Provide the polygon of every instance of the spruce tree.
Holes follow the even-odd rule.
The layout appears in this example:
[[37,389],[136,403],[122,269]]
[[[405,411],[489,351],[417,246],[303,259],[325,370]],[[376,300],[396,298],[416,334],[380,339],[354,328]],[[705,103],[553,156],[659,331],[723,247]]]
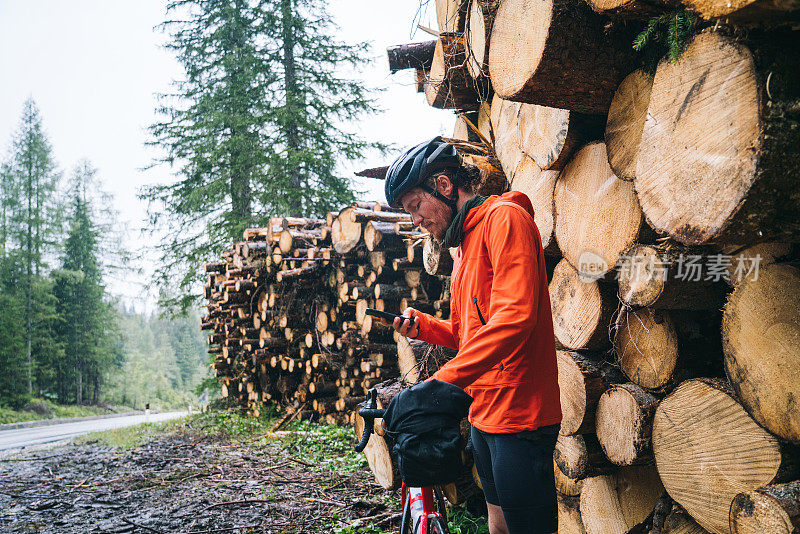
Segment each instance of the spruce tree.
[[336,168],[342,160],[360,158],[370,147],[380,147],[357,136],[355,121],[361,114],[376,111],[361,81],[346,78],[341,72],[355,73],[362,64],[367,46],[342,44],[332,37],[333,26],[322,2],[318,0],[171,0],[167,14],[175,17],[162,25],[172,38],[168,48],[176,53],[187,77],[176,84],[174,94],[162,95],[161,120],[151,127],[152,143],[164,153],[156,162],[172,165],[178,180],[175,184],[150,186],[141,195],[151,201],[151,222],[169,235],[160,246],[162,265],[157,274],[161,287],[171,290],[161,304],[188,307],[194,298],[190,293],[202,263],[216,255],[248,226],[266,225],[268,215],[321,215],[354,198],[350,183]]
[[47,260],[53,257],[57,248],[57,240],[60,230],[60,207],[57,194],[59,178],[49,141],[44,133],[41,116],[33,100],[29,99],[25,102],[19,127],[12,140],[11,153],[0,174],[3,180],[3,236],[4,255],[8,256],[9,249],[13,248],[23,268],[19,289],[24,297],[24,317],[26,345],[27,387],[29,394],[33,392],[33,337],[34,291],[35,279],[47,269]]
[[114,364],[115,358],[113,349],[114,317],[113,310],[103,299],[105,292],[102,280],[102,271],[98,257],[99,233],[93,220],[90,191],[95,190],[95,171],[86,161],[75,169],[71,187],[72,201],[61,269],[53,273],[60,320],[59,337],[63,344],[65,356],[59,370],[61,389],[58,393],[61,400],[65,402],[73,400],[80,405],[88,396],[86,392],[91,391],[94,402],[98,400],[101,376]]
[[15,295],[5,292],[0,292],[0,356],[0,367],[3,371],[0,375],[0,404],[18,408],[23,406],[30,397],[27,386],[26,343],[24,332],[19,328],[24,320],[24,302]]
[[0,258],[5,258],[10,244],[9,227],[9,220],[11,213],[15,210],[19,200],[19,195],[9,163],[2,163],[0,166]]

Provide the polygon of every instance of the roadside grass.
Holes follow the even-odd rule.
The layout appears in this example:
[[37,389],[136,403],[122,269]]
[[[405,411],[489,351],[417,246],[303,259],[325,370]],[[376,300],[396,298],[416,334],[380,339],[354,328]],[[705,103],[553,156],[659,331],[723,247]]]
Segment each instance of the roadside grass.
[[278,420],[279,414],[266,408],[258,418],[245,416],[235,409],[206,412],[194,415],[186,420],[187,428],[196,430],[205,434],[223,436],[236,441],[249,441],[269,432]]
[[154,423],[144,423],[137,425],[86,434],[74,438],[74,442],[90,444],[98,443],[123,450],[128,450],[140,446],[161,435],[180,432],[185,430],[185,421],[182,417],[177,419]]
[[86,405],[77,406],[75,405],[61,405],[46,399],[35,399],[27,404],[26,409],[13,409],[8,407],[0,406],[0,424],[21,422],[59,418],[83,417],[110,414],[124,411],[132,411],[132,409],[124,407],[106,407]]
[[323,470],[338,470],[350,473],[366,470],[368,466],[365,455],[357,452],[353,448],[357,440],[351,427],[314,423],[304,421],[289,425],[288,430],[297,433],[288,435],[282,439],[282,445],[285,450],[304,462],[312,464],[314,469]]
[[237,441],[249,442],[252,446],[256,447],[278,442],[286,452],[315,470],[339,470],[351,473],[365,469],[367,465],[365,456],[353,450],[355,439],[352,428],[305,421],[289,423],[282,432],[274,433],[269,431],[278,420],[278,413],[268,411],[257,418],[247,417],[235,411],[219,411],[199,414],[189,419],[187,423],[190,427],[211,434],[220,434]]

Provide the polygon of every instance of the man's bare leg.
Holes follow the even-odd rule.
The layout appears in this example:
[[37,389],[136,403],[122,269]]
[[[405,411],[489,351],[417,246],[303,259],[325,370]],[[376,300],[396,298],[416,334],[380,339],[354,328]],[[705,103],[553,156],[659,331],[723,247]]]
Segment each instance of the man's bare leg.
[[[487,502],[488,516],[488,523],[490,534],[509,534],[509,533],[502,510],[500,506],[491,504]],[[557,534],[556,532],[551,534]]]
[[505,519],[501,507],[487,502],[488,516],[488,525],[490,534],[509,534]]

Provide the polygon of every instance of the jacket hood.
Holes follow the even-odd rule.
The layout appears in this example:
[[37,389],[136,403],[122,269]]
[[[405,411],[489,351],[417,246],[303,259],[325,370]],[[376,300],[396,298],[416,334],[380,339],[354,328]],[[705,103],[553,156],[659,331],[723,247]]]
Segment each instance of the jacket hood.
[[534,218],[534,210],[528,196],[521,192],[515,191],[510,191],[500,195],[492,195],[481,205],[473,209],[467,214],[464,224],[464,233],[468,232],[478,224],[498,203],[505,202],[511,202],[517,204],[523,208]]

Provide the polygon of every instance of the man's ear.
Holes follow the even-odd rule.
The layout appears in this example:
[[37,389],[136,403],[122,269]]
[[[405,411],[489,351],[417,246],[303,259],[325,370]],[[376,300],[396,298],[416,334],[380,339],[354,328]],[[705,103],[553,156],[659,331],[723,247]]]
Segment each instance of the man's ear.
[[441,194],[449,198],[453,192],[453,184],[449,177],[445,174],[441,174],[436,177],[437,188]]

